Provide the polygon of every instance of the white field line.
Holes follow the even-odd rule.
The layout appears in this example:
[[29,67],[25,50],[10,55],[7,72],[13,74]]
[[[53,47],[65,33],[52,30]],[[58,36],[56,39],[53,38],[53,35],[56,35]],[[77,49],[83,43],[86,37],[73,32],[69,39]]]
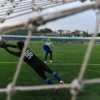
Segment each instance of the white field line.
[[[65,63],[61,62],[63,63],[54,63],[50,64],[52,63],[48,63],[46,64],[57,65],[73,65],[73,66],[77,65],[81,65],[81,63]],[[10,63],[15,64],[19,62],[10,62],[2,61],[4,62],[0,62],[2,64],[8,64]],[[95,65],[93,66],[97,65],[100,65],[100,63],[97,64],[93,63],[91,64],[86,64],[89,65]],[[23,62],[23,64],[27,64],[25,63]]]
[[[52,50],[58,52],[64,51],[62,52],[87,52],[84,50],[70,50],[70,51],[66,49],[64,50]],[[93,50],[95,51],[91,51],[94,52],[100,52],[99,50]]]

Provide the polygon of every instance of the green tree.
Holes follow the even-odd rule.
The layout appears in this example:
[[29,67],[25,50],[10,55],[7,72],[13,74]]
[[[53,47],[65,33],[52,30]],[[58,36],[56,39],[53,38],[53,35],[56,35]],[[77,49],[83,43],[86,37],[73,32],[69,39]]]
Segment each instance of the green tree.
[[47,28],[45,28],[45,32],[48,33],[52,33],[53,31],[51,29]]
[[[8,35],[28,35],[28,30],[20,30],[10,33],[6,34]],[[32,31],[32,35],[35,35],[39,32],[37,31],[33,32]]]
[[60,33],[60,37],[61,35],[64,31],[65,30],[63,30],[62,31],[61,29],[57,31]]
[[41,29],[40,28],[39,33],[45,33],[45,29]]

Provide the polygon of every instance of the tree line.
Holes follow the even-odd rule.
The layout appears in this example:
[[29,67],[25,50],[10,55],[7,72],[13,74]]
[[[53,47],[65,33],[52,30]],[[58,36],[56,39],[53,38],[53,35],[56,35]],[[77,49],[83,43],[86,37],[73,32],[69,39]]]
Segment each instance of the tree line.
[[[72,32],[69,30],[65,31],[67,30],[62,30],[62,29],[55,31],[51,30],[53,29],[47,28],[42,28],[44,29],[39,29],[31,34],[34,35],[39,35],[37,34],[41,35],[41,34],[43,35],[47,35],[47,33],[52,34],[50,35],[59,34],[60,36],[64,34],[64,36],[71,36],[69,37],[75,36],[80,37],[78,36],[82,37],[80,36],[85,37],[90,37],[93,35],[88,33],[89,32],[84,31],[76,30]],[[24,36],[28,34],[28,30],[18,30],[18,31],[10,33],[7,33],[7,35],[24,35]],[[97,36],[100,37],[100,33],[99,32]]]

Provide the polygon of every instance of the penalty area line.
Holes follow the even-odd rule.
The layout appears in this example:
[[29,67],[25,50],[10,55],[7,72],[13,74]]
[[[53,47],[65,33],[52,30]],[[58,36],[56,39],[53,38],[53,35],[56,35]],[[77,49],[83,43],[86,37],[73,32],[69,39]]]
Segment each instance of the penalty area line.
[[[53,65],[74,65],[72,66],[79,65],[83,65],[80,63],[66,63],[63,62],[59,63],[48,63],[46,64]],[[0,62],[0,64],[9,64],[9,63],[13,64],[17,64],[19,62],[8,62],[4,61],[6,62]],[[100,65],[100,64],[96,64],[92,63],[94,64],[86,64],[89,65],[95,65],[93,66],[97,65]],[[23,64],[26,64],[24,61]]]
[[[1,63],[6,64],[10,63],[15,64],[19,63],[17,62],[0,62]],[[23,61],[23,63],[24,63],[24,62]]]

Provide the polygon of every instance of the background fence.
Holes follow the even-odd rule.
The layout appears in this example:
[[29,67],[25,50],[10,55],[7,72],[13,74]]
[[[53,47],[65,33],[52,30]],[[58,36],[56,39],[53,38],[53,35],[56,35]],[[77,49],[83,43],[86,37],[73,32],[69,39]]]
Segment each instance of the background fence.
[[[90,41],[92,37],[56,37],[52,36],[54,37],[49,37],[52,41],[57,42],[89,42]],[[7,40],[18,40],[16,41],[21,40],[25,40],[27,36],[23,36],[9,35],[2,35],[2,38],[5,38]],[[46,36],[31,36],[31,41],[46,41],[48,37]],[[100,37],[97,37],[95,41],[96,42],[100,42]]]

